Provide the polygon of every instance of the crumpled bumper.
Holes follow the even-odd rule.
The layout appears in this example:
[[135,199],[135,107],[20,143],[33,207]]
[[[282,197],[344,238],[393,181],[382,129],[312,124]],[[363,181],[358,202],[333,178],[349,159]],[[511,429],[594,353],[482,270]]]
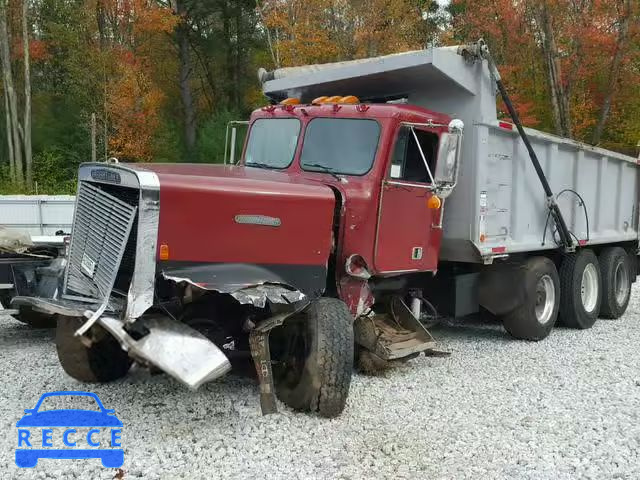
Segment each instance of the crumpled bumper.
[[[105,313],[96,321],[115,338],[129,355],[137,361],[157,367],[192,389],[196,389],[203,384],[220,377],[230,370],[231,364],[221,349],[197,331],[184,324],[162,315],[153,315],[141,317],[136,323],[149,333],[136,341],[126,330],[124,322],[115,316]],[[55,315],[90,318],[100,305],[65,300],[54,300],[31,297],[15,297],[12,305],[27,305],[38,311]]]

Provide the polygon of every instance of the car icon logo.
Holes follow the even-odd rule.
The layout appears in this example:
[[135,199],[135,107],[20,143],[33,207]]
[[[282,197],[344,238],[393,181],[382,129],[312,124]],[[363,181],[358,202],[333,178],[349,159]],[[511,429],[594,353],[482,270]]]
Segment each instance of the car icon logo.
[[[115,410],[106,409],[96,394],[88,392],[70,391],[44,393],[34,408],[25,410],[26,414],[17,422],[18,432],[18,446],[15,453],[15,464],[21,468],[34,468],[40,459],[85,459],[100,458],[103,466],[109,468],[118,468],[124,464],[124,452],[121,445],[122,423],[115,415]],[[68,400],[79,397],[88,402],[96,409],[74,409],[70,408],[54,409],[47,409],[45,404],[51,404],[53,400]]]

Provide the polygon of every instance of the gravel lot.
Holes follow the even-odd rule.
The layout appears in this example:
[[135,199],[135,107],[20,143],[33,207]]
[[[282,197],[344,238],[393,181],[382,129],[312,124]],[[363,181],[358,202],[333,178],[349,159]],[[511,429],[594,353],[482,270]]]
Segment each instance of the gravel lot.
[[[627,315],[619,321],[599,321],[592,330],[581,332],[558,328],[546,341],[536,344],[511,341],[498,325],[472,324],[442,326],[433,333],[452,354],[449,358],[421,358],[376,379],[355,375],[348,408],[340,418],[330,421],[293,412],[280,404],[281,414],[263,417],[259,413],[257,388],[251,380],[229,376],[192,394],[163,375],[151,377],[143,370],[133,371],[125,380],[106,386],[87,387],[98,394],[107,408],[114,408],[125,426],[123,434],[126,478],[151,478],[354,479],[365,478],[476,479],[503,478],[507,479],[640,478],[640,350],[638,346],[638,321],[640,317],[640,292],[635,289]],[[16,421],[46,391],[84,389],[82,385],[65,376],[59,367],[51,331],[33,331],[6,317],[0,320],[0,353],[3,391],[0,401],[3,434],[0,446],[0,468],[4,478],[113,478],[115,471],[102,468],[98,460],[70,461],[43,460],[35,470],[20,470],[15,467]]]

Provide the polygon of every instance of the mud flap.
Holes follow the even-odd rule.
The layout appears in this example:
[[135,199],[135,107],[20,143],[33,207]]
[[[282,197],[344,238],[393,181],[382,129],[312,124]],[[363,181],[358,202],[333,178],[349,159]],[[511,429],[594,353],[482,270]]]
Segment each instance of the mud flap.
[[269,345],[269,335],[272,329],[283,324],[286,319],[304,310],[310,303],[307,299],[296,303],[292,310],[272,316],[258,323],[254,329],[250,332],[249,339],[251,353],[255,366],[260,386],[260,402],[262,414],[265,415],[277,413],[277,407],[275,389],[275,385],[271,363],[271,357]]
[[260,386],[260,400],[261,410],[263,415],[277,413],[277,409],[275,393],[275,387],[271,364],[271,358],[269,346],[269,339],[270,329],[265,332],[254,329],[250,334],[249,338],[251,353],[255,366]]

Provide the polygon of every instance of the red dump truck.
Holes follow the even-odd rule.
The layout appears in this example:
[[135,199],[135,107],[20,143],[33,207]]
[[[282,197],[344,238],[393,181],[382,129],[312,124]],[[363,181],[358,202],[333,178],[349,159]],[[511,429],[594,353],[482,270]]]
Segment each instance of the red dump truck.
[[[82,381],[109,381],[125,375],[133,361],[160,369],[193,388],[228,371],[232,362],[252,357],[259,377],[262,409],[266,413],[276,411],[275,395],[295,409],[333,416],[344,410],[355,356],[364,368],[377,368],[433,350],[434,342],[426,327],[436,316],[465,317],[484,309],[501,318],[508,332],[519,339],[542,340],[559,320],[570,327],[589,328],[599,316],[618,318],[624,313],[637,272],[638,234],[638,171],[635,159],[522,127],[484,42],[457,48],[440,48],[344,63],[261,72],[262,87],[272,103],[252,113],[245,147],[238,165],[86,164],[80,167],[76,210],[62,295],[56,300],[18,297],[13,303],[57,315],[57,350],[65,372]],[[496,90],[505,98],[513,123],[496,118]]]

